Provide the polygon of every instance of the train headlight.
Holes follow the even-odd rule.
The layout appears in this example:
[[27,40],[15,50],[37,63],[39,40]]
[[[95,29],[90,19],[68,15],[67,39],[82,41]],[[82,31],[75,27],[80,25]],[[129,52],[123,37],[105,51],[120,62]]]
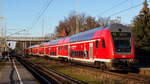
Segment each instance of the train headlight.
[[122,55],[122,58],[125,58],[126,56],[127,55]]
[[136,63],[138,61],[134,59],[130,59],[129,62],[132,63]]

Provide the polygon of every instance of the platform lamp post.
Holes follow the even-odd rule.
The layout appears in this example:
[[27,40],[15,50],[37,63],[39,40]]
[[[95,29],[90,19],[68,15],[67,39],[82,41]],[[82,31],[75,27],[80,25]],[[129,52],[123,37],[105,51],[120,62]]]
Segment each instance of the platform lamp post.
[[76,32],[74,33],[79,33],[80,32],[79,23],[79,6],[80,8],[79,3],[80,0],[76,0],[76,13],[75,11],[76,15]]
[[2,46],[1,49],[2,47],[1,51],[6,51],[7,50],[6,45],[6,40],[5,36],[4,32],[5,34],[4,29],[4,22],[3,24],[4,20],[3,22],[4,18],[3,16],[0,16],[0,27],[1,35],[2,43],[1,41]]
[[5,51],[7,51],[8,47],[7,42],[6,31],[7,33],[6,28],[6,23],[5,21],[5,26],[3,31],[4,33],[4,38],[5,42],[4,40],[5,44],[4,43],[5,46]]
[[4,17],[2,16],[0,16],[0,22],[1,32],[1,36],[2,38],[4,33],[3,30],[3,23]]

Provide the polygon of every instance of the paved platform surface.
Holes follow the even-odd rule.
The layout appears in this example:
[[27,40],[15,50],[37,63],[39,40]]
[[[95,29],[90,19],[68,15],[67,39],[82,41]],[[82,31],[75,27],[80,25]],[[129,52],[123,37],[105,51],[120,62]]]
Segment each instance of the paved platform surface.
[[[25,66],[23,66],[15,59],[11,60],[6,61],[6,63],[2,69],[0,71],[0,84],[40,84],[32,75],[29,71],[25,70],[27,69],[23,67]],[[2,66],[4,65],[0,65],[1,66]]]

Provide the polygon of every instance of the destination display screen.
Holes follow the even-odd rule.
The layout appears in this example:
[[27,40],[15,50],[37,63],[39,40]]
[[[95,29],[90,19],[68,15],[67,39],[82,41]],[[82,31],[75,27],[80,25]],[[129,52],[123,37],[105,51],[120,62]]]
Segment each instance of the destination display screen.
[[111,33],[113,38],[115,50],[117,52],[131,52],[131,33],[129,32],[113,32]]
[[113,37],[131,37],[131,33],[129,32],[113,32],[111,33]]

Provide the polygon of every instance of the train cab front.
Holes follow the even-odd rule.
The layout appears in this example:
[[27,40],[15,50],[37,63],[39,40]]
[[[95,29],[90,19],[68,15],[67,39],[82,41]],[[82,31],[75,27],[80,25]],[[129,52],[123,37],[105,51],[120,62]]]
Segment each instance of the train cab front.
[[131,32],[128,28],[122,27],[118,27],[120,28],[116,28],[116,30],[111,32],[112,39],[112,43],[114,48],[113,47],[113,51],[112,55],[113,53],[113,58],[111,63],[111,67],[112,65],[113,69],[120,70],[126,70],[133,66],[135,64],[134,53],[134,46],[131,34]]

